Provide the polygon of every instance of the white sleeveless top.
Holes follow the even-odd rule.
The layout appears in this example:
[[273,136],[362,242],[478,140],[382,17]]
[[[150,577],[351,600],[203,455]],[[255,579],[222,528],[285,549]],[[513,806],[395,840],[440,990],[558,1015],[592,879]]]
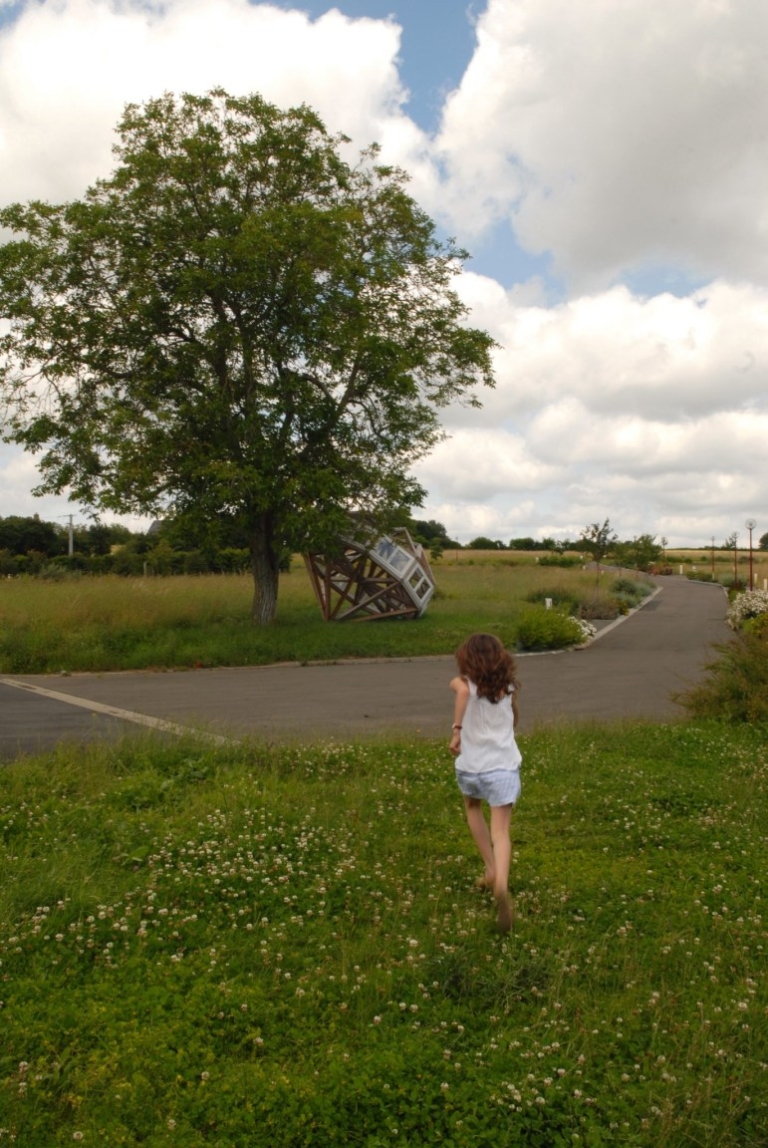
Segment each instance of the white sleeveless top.
[[487,698],[478,696],[475,683],[466,678],[469,689],[469,696],[462,721],[461,740],[461,751],[455,761],[456,769],[471,773],[481,773],[497,769],[518,770],[522,759],[514,734],[514,716],[511,703],[511,696],[494,704]]

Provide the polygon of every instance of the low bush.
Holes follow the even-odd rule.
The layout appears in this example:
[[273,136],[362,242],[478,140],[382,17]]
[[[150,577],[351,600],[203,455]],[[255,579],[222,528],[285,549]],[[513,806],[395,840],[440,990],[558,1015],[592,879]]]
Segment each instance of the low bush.
[[518,620],[516,629],[517,647],[522,650],[553,649],[562,648],[583,642],[585,635],[577,619],[558,610],[544,608],[533,605],[523,611]]
[[619,616],[620,612],[619,605],[614,595],[600,588],[597,588],[580,599],[576,612],[579,618],[587,620],[612,620]]
[[756,589],[737,594],[733,599],[728,610],[727,619],[728,625],[735,630],[740,629],[745,620],[757,618],[768,613],[768,591]]
[[620,615],[625,616],[629,614],[632,609],[636,607],[638,601],[630,596],[620,595],[615,595],[615,599],[618,609]]
[[711,572],[704,571],[692,570],[686,572],[685,577],[693,581],[712,583],[717,581]]
[[538,566],[545,567],[573,568],[583,565],[583,561],[579,556],[560,554],[544,554],[538,560]]
[[753,630],[741,631],[731,642],[715,646],[720,656],[707,664],[704,679],[689,690],[674,695],[674,699],[693,717],[709,717],[736,723],[745,722],[768,722],[768,627],[760,626]]
[[617,605],[619,614],[625,615],[638,606],[651,592],[651,587],[646,583],[636,579],[620,578],[614,581],[610,588],[610,592]]
[[551,600],[555,608],[568,613],[573,613],[578,608],[580,601],[580,596],[576,588],[566,588],[562,586],[546,586],[541,589],[537,588],[526,595],[526,601],[535,604],[544,605],[547,599]]
[[652,586],[646,582],[638,579],[622,578],[618,578],[611,584],[611,590],[614,594],[618,594],[628,598],[632,598],[639,602],[651,593]]

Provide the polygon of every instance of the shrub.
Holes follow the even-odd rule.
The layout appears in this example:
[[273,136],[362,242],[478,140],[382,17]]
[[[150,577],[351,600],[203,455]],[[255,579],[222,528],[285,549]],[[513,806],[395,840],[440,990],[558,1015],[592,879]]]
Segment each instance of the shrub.
[[188,552],[184,556],[183,569],[185,574],[197,574],[208,573],[210,568],[206,556],[198,550]]
[[549,610],[533,605],[523,611],[518,620],[516,634],[518,648],[524,650],[561,648],[581,643],[586,639],[579,620],[557,610]]
[[733,641],[715,647],[720,656],[706,665],[706,675],[702,681],[687,691],[673,695],[675,702],[683,706],[692,717],[710,717],[735,723],[768,721],[768,627],[763,626],[757,631],[741,631]]
[[763,613],[754,618],[746,619],[743,625],[744,630],[755,634],[768,637],[768,613]]
[[24,557],[15,555],[8,549],[0,549],[0,576],[11,577],[16,575],[22,571],[23,565],[23,561],[19,560]]
[[768,591],[758,589],[739,593],[732,600],[727,616],[728,625],[735,630],[739,629],[745,620],[755,618],[764,614],[768,614]]
[[497,550],[502,550],[506,549],[502,540],[493,540],[484,536],[480,536],[467,543],[467,549],[488,551]]
[[616,618],[620,612],[619,605],[614,596],[601,590],[596,590],[587,597],[580,600],[577,609],[578,618],[587,620],[594,619],[611,620]]
[[78,553],[74,553],[71,555],[61,555],[54,557],[48,565],[41,573],[45,574],[46,570],[52,567],[57,567],[66,573],[75,571],[81,573],[88,572],[90,568],[90,559],[85,555]]
[[611,584],[610,591],[620,613],[626,615],[640,603],[650,592],[650,587],[647,583],[634,579],[618,578]]
[[687,571],[685,575],[689,580],[711,583],[717,581],[711,572],[701,571],[696,571]]
[[623,578],[617,578],[612,584],[611,588],[612,592],[637,599],[638,601],[647,597],[651,590],[650,584],[637,579]]
[[579,605],[579,599],[578,592],[575,588],[567,589],[563,587],[545,587],[530,592],[526,597],[527,602],[543,605],[547,599],[551,599],[555,607],[567,613],[573,613]]
[[122,547],[112,555],[112,569],[115,574],[127,577],[141,576],[144,572],[145,562],[145,555],[136,552],[126,547]]
[[240,573],[247,572],[250,567],[250,556],[247,549],[226,547],[219,550],[212,562],[212,567],[215,571],[223,573]]
[[579,566],[583,564],[582,560],[579,556],[559,554],[544,554],[539,558],[538,563],[541,567],[550,567],[571,568]]
[[590,622],[584,619],[574,619],[576,622],[581,632],[582,637],[582,641],[588,641],[595,637],[597,631],[595,626]]
[[36,574],[41,579],[47,581],[62,582],[66,580],[71,576],[69,572],[61,566],[53,562],[45,564]]
[[616,594],[614,598],[619,614],[623,616],[628,615],[633,608],[637,605],[637,601],[632,597],[626,595]]

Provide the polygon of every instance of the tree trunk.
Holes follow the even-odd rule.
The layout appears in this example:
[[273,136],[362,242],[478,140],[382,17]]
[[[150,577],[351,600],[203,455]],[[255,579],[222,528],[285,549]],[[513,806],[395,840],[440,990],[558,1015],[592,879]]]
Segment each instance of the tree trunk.
[[251,564],[254,583],[254,595],[252,609],[252,619],[257,626],[268,626],[274,622],[277,609],[279,566],[279,556],[274,543],[274,524],[271,515],[265,514],[259,517],[251,537]]

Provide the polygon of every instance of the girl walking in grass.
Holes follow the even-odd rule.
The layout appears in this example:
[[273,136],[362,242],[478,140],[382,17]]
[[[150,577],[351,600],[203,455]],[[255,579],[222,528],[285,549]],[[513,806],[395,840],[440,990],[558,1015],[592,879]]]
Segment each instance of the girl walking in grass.
[[[519,768],[522,758],[514,736],[517,713],[516,693],[518,686],[515,661],[495,636],[481,633],[469,637],[456,652],[459,675],[450,682],[455,695],[454,720],[449,750],[456,756],[456,778],[464,799],[467,822],[484,863],[484,874],[477,886],[493,891],[497,909],[497,924],[500,931],[509,932],[513,921],[513,907],[508,888],[511,853],[510,826],[512,809],[520,793]],[[490,829],[481,804],[484,800],[490,805]]]

